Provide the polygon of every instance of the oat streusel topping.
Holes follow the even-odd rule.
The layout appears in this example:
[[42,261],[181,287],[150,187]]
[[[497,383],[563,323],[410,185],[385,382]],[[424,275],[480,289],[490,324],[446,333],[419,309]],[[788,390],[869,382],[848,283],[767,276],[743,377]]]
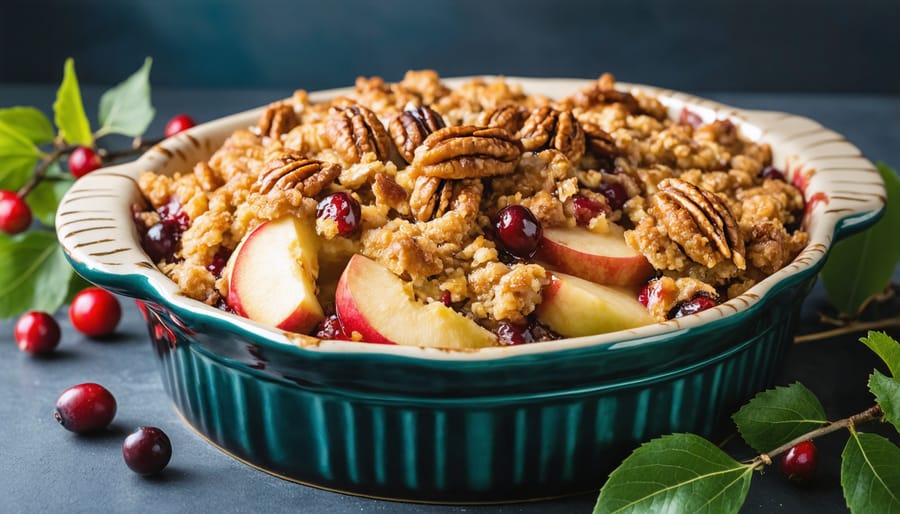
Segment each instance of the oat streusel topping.
[[744,138],[730,120],[716,120],[697,126],[668,118],[668,110],[656,97],[618,90],[609,74],[564,98],[554,99],[525,93],[519,85],[500,79],[476,80],[449,89],[433,71],[410,71],[400,82],[389,84],[378,78],[359,78],[350,93],[323,103],[312,103],[304,90],[266,108],[255,126],[234,132],[208,160],[170,176],[143,173],[138,183],[155,212],[138,216],[145,228],[157,223],[176,208],[187,221],[174,254],[157,263],[188,297],[223,307],[228,295],[228,276],[213,263],[227,257],[255,226],[288,215],[315,219],[318,202],[331,193],[346,192],[361,205],[360,229],[347,238],[332,224],[319,219],[315,225],[320,242],[319,302],[329,311],[334,301],[334,283],[352,254],[366,255],[408,282],[419,302],[442,302],[491,331],[505,323],[528,324],[544,298],[553,270],[541,261],[512,258],[496,240],[491,219],[502,208],[515,204],[527,207],[544,228],[578,228],[598,234],[624,233],[625,242],[651,264],[657,277],[648,287],[656,295],[646,309],[655,320],[667,319],[674,307],[700,293],[722,301],[739,294],[791,261],[809,241],[799,224],[805,204],[801,192],[788,182],[762,177],[762,169],[773,164],[769,145]]

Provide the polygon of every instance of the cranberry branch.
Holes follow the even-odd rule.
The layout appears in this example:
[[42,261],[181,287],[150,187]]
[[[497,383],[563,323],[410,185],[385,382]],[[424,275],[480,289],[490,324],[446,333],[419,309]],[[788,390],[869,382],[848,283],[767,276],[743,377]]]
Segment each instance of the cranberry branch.
[[749,462],[756,470],[772,464],[772,458],[780,455],[788,451],[800,443],[814,439],[842,429],[872,421],[879,420],[884,417],[884,413],[880,405],[876,404],[863,411],[848,417],[829,423],[826,425],[806,433],[768,452],[759,455]]

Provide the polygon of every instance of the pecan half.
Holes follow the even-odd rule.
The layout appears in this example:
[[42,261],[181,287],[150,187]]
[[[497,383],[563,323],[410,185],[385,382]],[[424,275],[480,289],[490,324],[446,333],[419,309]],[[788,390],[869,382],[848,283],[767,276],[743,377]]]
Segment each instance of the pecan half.
[[405,215],[409,212],[409,206],[407,203],[407,191],[401,186],[391,177],[385,173],[376,173],[372,187],[372,191],[375,197],[377,204],[383,204]]
[[326,124],[326,137],[345,163],[352,164],[362,162],[364,154],[373,153],[377,160],[388,160],[390,149],[390,140],[384,127],[374,112],[360,105],[349,105],[351,106],[333,108]]
[[260,192],[267,193],[274,189],[288,190],[297,188],[305,197],[314,197],[339,176],[341,169],[339,165],[313,159],[304,158],[301,154],[287,152],[283,152],[266,163],[264,170],[258,177]]
[[267,136],[271,138],[276,138],[283,134],[288,132],[298,125],[299,121],[295,113],[293,107],[289,104],[281,102],[269,105],[259,119],[257,125],[260,136]]
[[566,100],[577,107],[588,109],[601,105],[620,103],[631,113],[637,113],[641,112],[639,103],[635,97],[630,93],[619,91],[614,88],[615,82],[615,78],[610,73],[604,73],[598,80],[582,89]]
[[[738,225],[732,213],[725,203],[713,193],[687,182],[677,179],[665,179],[658,184],[659,190],[651,199],[651,205],[661,212],[660,219],[666,228],[670,238],[681,245],[688,257],[712,268],[721,259],[714,256],[716,252],[725,259],[731,259],[739,269],[746,269],[745,252],[745,244]],[[679,211],[687,213],[695,230],[684,231],[684,226],[677,217]],[[698,233],[707,239],[708,245],[699,245],[688,242]]]
[[592,153],[598,157],[603,157],[614,158],[620,153],[612,136],[604,130],[598,125],[594,123],[582,121],[581,124],[586,136],[587,146]]
[[459,210],[466,218],[473,213],[477,213],[484,187],[479,179],[457,180],[447,180],[434,177],[420,176],[416,181],[409,203],[415,217],[421,221],[428,221],[442,216],[451,210]]
[[389,132],[401,157],[409,164],[413,161],[415,151],[431,133],[447,126],[440,114],[428,107],[424,106],[404,111],[392,120],[389,125]]
[[522,149],[520,142],[506,131],[499,128],[485,128],[470,126],[453,126],[438,130],[429,135],[416,152],[413,164],[424,176],[448,179],[477,178],[508,174],[514,171],[521,157]]
[[513,105],[505,105],[492,110],[482,112],[479,119],[479,126],[503,128],[512,134],[516,134],[522,127],[526,119],[527,111],[524,107]]
[[585,135],[580,123],[570,111],[560,111],[548,106],[533,109],[517,134],[525,150],[530,151],[535,151],[546,148],[556,149],[565,155],[573,162],[581,158],[586,150]]

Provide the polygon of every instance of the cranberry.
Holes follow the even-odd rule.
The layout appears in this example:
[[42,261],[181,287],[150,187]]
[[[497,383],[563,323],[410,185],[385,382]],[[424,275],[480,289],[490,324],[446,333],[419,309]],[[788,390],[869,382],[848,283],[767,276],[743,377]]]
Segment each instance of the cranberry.
[[171,442],[166,434],[159,428],[142,426],[126,437],[123,443],[122,450],[124,461],[132,471],[142,475],[152,475],[160,472],[166,467],[170,460],[172,452]]
[[517,324],[503,321],[499,324],[496,332],[500,343],[506,345],[516,345],[530,343],[534,341],[532,336],[528,329],[528,325],[522,324]]
[[604,205],[588,197],[580,195],[575,195],[573,199],[574,214],[576,221],[579,225],[586,226],[589,224],[592,219],[604,211]]
[[697,313],[716,306],[718,302],[708,294],[704,292],[700,292],[693,297],[691,299],[681,303],[673,309],[675,311],[669,315],[670,318],[681,318],[681,317]]
[[190,218],[182,209],[180,202],[176,199],[170,199],[168,203],[162,206],[157,210],[163,222],[175,226],[181,233],[190,227]]
[[32,219],[31,208],[26,204],[25,200],[12,191],[0,190],[0,231],[10,235],[18,234],[26,230],[30,226]]
[[318,326],[315,333],[315,337],[322,339],[339,340],[349,340],[349,339],[337,315],[333,314],[324,319]]
[[333,221],[337,224],[338,232],[341,236],[346,237],[350,236],[358,230],[361,219],[361,209],[359,203],[349,194],[345,192],[337,192],[326,197],[318,204],[317,211],[317,217],[321,219],[329,219]]
[[165,130],[165,137],[171,137],[195,126],[196,122],[190,117],[184,114],[180,114],[171,118],[167,123]]
[[450,307],[452,303],[452,294],[448,291],[443,291],[440,299],[443,304],[448,307]]
[[648,307],[649,304],[655,293],[656,285],[656,280],[651,280],[642,288],[638,294],[637,299],[643,306]]
[[218,278],[224,269],[231,254],[231,251],[225,247],[220,247],[215,254],[212,261],[206,267],[208,271]]
[[542,228],[538,220],[528,208],[520,205],[511,205],[502,209],[496,216],[494,223],[496,235],[504,249],[514,256],[522,258],[528,258],[534,255],[538,248],[542,237]]
[[78,433],[87,433],[100,430],[108,426],[115,416],[117,407],[116,401],[112,394],[104,387],[95,383],[82,383],[66,389],[59,397],[56,403],[54,417],[67,430]]
[[102,163],[100,156],[95,153],[93,149],[83,146],[79,146],[73,150],[68,159],[68,165],[71,173],[74,177],[79,178],[101,167]]
[[770,179],[774,180],[787,181],[783,173],[783,172],[772,166],[766,166],[761,172],[761,177],[765,179]]
[[47,354],[52,352],[59,343],[61,334],[59,325],[51,315],[45,312],[31,311],[20,317],[15,326],[14,333],[19,349],[27,353],[36,354]]
[[685,125],[689,125],[695,129],[699,128],[703,123],[702,117],[701,116],[685,107],[682,110],[679,117],[679,124]]
[[803,441],[794,446],[783,455],[780,464],[781,470],[785,476],[792,480],[801,481],[805,481],[811,479],[816,469],[817,463],[817,449],[812,441]]
[[121,318],[121,308],[115,296],[103,289],[95,287],[90,287],[78,293],[74,298],[69,309],[69,317],[74,327],[83,334],[93,337],[108,335],[114,331]]
[[160,221],[156,223],[148,228],[142,240],[142,247],[154,262],[171,260],[174,255],[180,235],[180,232],[175,224]]
[[600,184],[600,188],[602,193],[606,198],[610,208],[613,210],[621,209],[624,204],[628,199],[624,186],[617,182],[609,183],[605,182]]

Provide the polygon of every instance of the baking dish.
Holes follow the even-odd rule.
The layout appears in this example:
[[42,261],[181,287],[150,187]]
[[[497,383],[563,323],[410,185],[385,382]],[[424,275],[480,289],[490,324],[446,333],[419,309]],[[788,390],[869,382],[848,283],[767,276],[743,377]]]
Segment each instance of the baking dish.
[[[550,497],[598,488],[610,469],[637,443],[662,433],[686,431],[709,434],[719,420],[747,397],[767,385],[793,336],[798,310],[834,240],[874,223],[884,205],[884,188],[875,167],[839,135],[807,119],[783,113],[740,110],[676,92],[638,85],[618,84],[623,90],[637,89],[658,97],[675,117],[686,107],[705,121],[729,117],[747,138],[771,143],[774,161],[805,193],[810,244],[792,263],[733,300],[695,315],[621,332],[526,345],[459,351],[317,340],[272,329],[189,299],[155,267],[141,248],[131,217],[131,205],[143,203],[135,179],[144,170],[173,173],[209,156],[233,130],[255,123],[261,108],[210,122],[162,142],[133,163],[101,170],[78,181],[64,198],[57,213],[57,233],[71,263],[87,280],[140,300],[168,393],[187,423],[221,449],[265,471],[314,486],[368,496],[431,502],[495,502]],[[509,78],[529,92],[559,97],[587,83],[579,80]],[[332,90],[309,95],[316,102],[347,91]],[[449,79],[453,86],[467,79]]]

